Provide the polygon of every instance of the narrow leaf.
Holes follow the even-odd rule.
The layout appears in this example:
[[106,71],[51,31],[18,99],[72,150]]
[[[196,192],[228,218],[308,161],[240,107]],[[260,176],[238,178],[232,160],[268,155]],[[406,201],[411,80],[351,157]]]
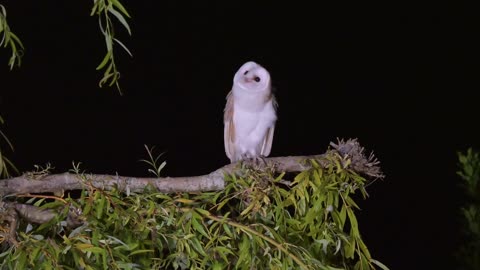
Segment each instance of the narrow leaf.
[[193,218],[192,220],[192,224],[195,230],[199,232],[204,236],[207,238],[209,238],[208,234],[206,232],[203,227],[204,226],[200,224],[196,218]]
[[370,262],[376,265],[382,269],[385,270],[389,270],[389,268],[385,265],[378,261],[373,259],[371,259]]
[[[115,38],[114,37],[114,41],[118,43],[130,56],[131,57],[133,57],[132,53],[129,50],[121,41]],[[161,165],[163,165],[160,169],[160,171],[162,167],[163,169],[164,164]]]
[[130,18],[130,15],[129,14],[123,5],[117,0],[110,0],[113,4],[116,7],[124,14],[128,17]]
[[126,29],[129,34],[130,36],[131,34],[131,30],[128,24],[123,16],[117,11],[110,6],[108,9],[108,11],[114,15]]
[[112,53],[111,51],[107,51],[107,53],[102,61],[96,68],[96,70],[99,70],[103,68],[108,62],[110,58]]

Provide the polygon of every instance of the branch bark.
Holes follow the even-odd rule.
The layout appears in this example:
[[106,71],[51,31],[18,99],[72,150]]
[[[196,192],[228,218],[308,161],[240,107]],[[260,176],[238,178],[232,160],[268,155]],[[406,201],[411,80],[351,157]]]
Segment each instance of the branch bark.
[[[112,175],[92,174],[77,174],[67,173],[47,175],[39,178],[33,178],[27,174],[21,176],[0,181],[0,197],[8,195],[31,193],[60,192],[66,190],[78,190],[84,188],[87,183],[97,188],[109,190],[117,187],[120,191],[140,193],[149,185],[161,192],[165,193],[184,192],[198,192],[220,190],[224,189],[224,178],[225,174],[232,174],[238,167],[238,163],[233,163],[220,168],[208,174],[199,176],[183,177],[145,178]],[[344,158],[351,160],[351,166],[357,173],[376,178],[384,178],[378,165],[379,163],[371,153],[369,157],[364,156],[364,148],[360,146],[356,139],[345,141],[339,140],[337,144],[333,143],[329,144],[334,148],[327,151],[335,151]],[[258,167],[272,167],[278,172],[298,172],[310,168],[310,165],[304,161],[308,159],[316,159],[323,163],[321,157],[326,154],[321,155],[276,157],[264,158],[265,163],[260,162]]]

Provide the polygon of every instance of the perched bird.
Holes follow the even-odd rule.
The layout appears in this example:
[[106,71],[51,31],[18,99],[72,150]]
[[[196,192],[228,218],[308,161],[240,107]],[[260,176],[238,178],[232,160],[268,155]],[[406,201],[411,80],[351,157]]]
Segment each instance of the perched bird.
[[241,160],[252,158],[266,157],[270,154],[274,132],[276,119],[277,119],[276,112],[277,103],[271,89],[271,82],[269,72],[259,64],[249,61],[242,65],[239,70],[234,75],[232,89],[227,96],[227,100],[224,112],[224,142],[226,154],[232,163]]

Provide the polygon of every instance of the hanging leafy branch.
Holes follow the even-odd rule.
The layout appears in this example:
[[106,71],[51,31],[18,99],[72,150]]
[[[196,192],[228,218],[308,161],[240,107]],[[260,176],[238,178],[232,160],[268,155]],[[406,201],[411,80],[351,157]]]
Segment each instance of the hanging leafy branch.
[[107,52],[103,59],[96,69],[100,70],[104,69],[103,77],[99,83],[100,88],[105,84],[111,86],[115,84],[121,94],[121,89],[119,84],[120,74],[115,63],[114,52],[114,45],[117,44],[121,46],[131,57],[132,55],[128,49],[122,42],[115,37],[114,25],[112,21],[112,15],[122,24],[130,36],[131,34],[131,30],[129,25],[125,18],[125,17],[130,18],[130,16],[119,0],[94,0],[94,4],[90,16],[96,15],[98,16],[99,26],[101,31],[105,38]]
[[[120,73],[115,62],[114,51],[115,45],[117,44],[121,47],[131,56],[133,55],[129,50],[119,39],[115,38],[114,24],[112,20],[114,16],[123,26],[127,31],[130,36],[131,34],[131,29],[126,19],[131,17],[125,8],[119,0],[94,0],[94,4],[90,16],[98,15],[99,27],[104,36],[107,50],[107,52],[103,59],[96,69],[99,70],[104,70],[103,76],[99,83],[99,88],[106,84],[110,86],[116,85],[117,89],[121,92],[119,81],[120,77]],[[11,31],[6,19],[7,15],[5,7],[0,4],[0,47],[10,47],[12,54],[9,60],[10,69],[13,69],[14,65],[20,66],[24,47],[20,39]]]
[[[15,171],[17,171],[15,167],[10,160],[5,157],[2,152],[0,147],[0,178],[4,178],[10,176],[9,168],[11,168]],[[4,133],[0,130],[0,141],[2,141],[6,142],[9,147],[13,150],[13,146]],[[3,119],[0,115],[0,124],[3,124]]]
[[15,65],[20,66],[21,64],[21,59],[23,52],[24,47],[20,39],[11,31],[6,19],[7,15],[6,10],[4,6],[0,4],[0,47],[10,47],[12,53],[8,63],[8,64],[12,70]]
[[[9,26],[7,22],[7,14],[6,10],[4,6],[0,4],[0,47],[10,47],[12,54],[9,60],[8,64],[12,70],[15,65],[20,66],[21,64],[21,59],[23,52],[24,47],[22,43],[18,37],[11,31]],[[0,149],[0,178],[11,176],[8,169],[9,167],[16,170],[15,166],[3,155],[1,148]],[[4,133],[0,129],[0,141],[3,141],[7,143],[9,147],[13,150],[13,146]],[[3,119],[0,115],[0,124],[4,123]]]
[[[130,36],[132,30],[124,17],[130,18],[130,16],[119,0],[94,0],[94,5],[91,12],[91,16],[98,15],[100,29],[105,38],[107,52],[101,63],[97,66],[97,70],[105,69],[103,76],[99,83],[100,88],[105,84],[112,86],[114,83],[121,94],[119,82],[120,74],[115,63],[114,54],[114,44],[118,44],[131,56],[133,55],[124,44],[114,36],[114,27],[111,15],[113,15],[125,28]],[[12,53],[8,63],[11,70],[15,65],[20,67],[24,46],[18,36],[11,31],[7,21],[7,13],[5,7],[0,4],[0,47],[9,47]],[[0,177],[4,177],[9,176],[8,166],[14,168],[10,161],[4,157],[0,149]],[[0,129],[0,139],[3,139],[13,149],[12,145]],[[3,119],[0,118],[0,123],[3,123]]]

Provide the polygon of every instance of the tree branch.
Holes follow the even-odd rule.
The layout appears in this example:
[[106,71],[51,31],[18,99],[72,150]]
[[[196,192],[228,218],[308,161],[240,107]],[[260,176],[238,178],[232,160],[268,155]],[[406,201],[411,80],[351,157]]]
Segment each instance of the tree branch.
[[[140,193],[148,186],[152,186],[160,192],[166,193],[181,192],[198,192],[220,190],[224,189],[224,178],[225,174],[232,174],[238,167],[238,163],[234,163],[225,166],[205,175],[186,177],[142,178],[113,175],[91,174],[75,174],[67,173],[47,175],[39,178],[33,178],[31,175],[25,174],[21,176],[0,181],[0,197],[13,194],[59,192],[66,190],[78,190],[84,188],[87,184],[99,188],[109,190],[113,188],[117,188],[123,192],[131,192]],[[339,140],[337,144],[331,143],[332,149],[327,150],[336,152],[347,160],[351,160],[351,168],[357,173],[376,178],[384,178],[378,166],[379,163],[372,154],[367,158],[364,154],[364,149],[359,144],[356,139],[345,141]],[[321,159],[324,155],[300,156],[274,157],[264,159],[265,163],[260,162],[259,167],[273,167],[276,172],[298,172],[310,168],[310,164],[304,161],[311,159],[317,159],[321,164],[328,161]]]

